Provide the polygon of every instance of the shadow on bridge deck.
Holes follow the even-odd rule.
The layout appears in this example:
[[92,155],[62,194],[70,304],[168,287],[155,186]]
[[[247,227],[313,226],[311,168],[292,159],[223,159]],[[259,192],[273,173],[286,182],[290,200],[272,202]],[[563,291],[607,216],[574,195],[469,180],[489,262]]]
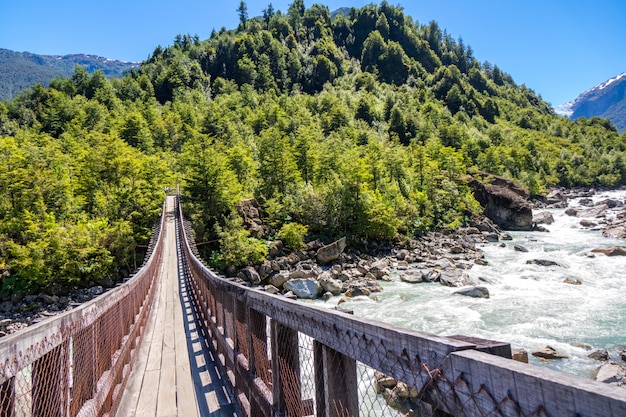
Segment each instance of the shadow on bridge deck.
[[178,222],[175,218],[174,197],[168,197],[165,254],[159,278],[157,292],[146,328],[144,338],[116,416],[157,416],[168,417],[172,416],[189,417],[199,416],[240,417],[236,403],[222,376],[213,350],[200,325],[189,294],[177,237]]

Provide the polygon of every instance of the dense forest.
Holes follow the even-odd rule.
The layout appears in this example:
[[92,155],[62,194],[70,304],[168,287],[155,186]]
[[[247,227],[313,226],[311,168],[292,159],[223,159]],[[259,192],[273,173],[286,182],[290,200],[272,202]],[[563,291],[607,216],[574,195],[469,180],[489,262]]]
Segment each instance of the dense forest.
[[52,79],[64,76],[68,77],[73,74],[75,66],[79,65],[84,68],[90,73],[100,70],[108,77],[120,77],[129,70],[139,65],[131,63],[107,59],[102,57],[79,54],[60,56],[40,55],[27,52],[16,52],[0,48],[0,100],[6,100],[14,98],[22,91],[38,83],[47,86]]
[[[17,292],[52,291],[104,281],[116,281],[132,270],[160,212],[165,187],[180,184],[186,210],[208,263],[220,268],[258,262],[266,256],[269,242],[280,237],[290,249],[298,249],[304,238],[332,239],[344,235],[355,245],[423,234],[427,230],[459,227],[482,210],[467,187],[466,174],[479,170],[516,179],[526,185],[534,196],[542,196],[550,186],[614,186],[626,183],[626,140],[607,119],[571,120],[555,115],[549,105],[525,85],[519,85],[497,65],[477,62],[470,47],[433,23],[421,24],[386,2],[334,15],[319,3],[305,9],[302,0],[295,0],[284,13],[268,5],[261,18],[249,18],[245,2],[239,5],[239,28],[213,32],[208,40],[180,34],[168,48],[157,47],[149,59],[121,79],[110,80],[101,72],[90,74],[78,66],[71,77],[56,79],[46,88],[39,85],[0,105],[0,296]],[[249,229],[236,210],[240,202],[254,198],[263,214],[263,231]]]

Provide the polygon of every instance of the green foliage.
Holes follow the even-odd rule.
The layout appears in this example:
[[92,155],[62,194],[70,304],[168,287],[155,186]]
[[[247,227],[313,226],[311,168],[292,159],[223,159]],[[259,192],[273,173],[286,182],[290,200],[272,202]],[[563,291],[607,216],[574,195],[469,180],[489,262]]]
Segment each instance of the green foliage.
[[305,247],[304,238],[308,231],[308,227],[303,225],[296,222],[289,223],[285,223],[280,229],[276,237],[283,242],[284,246],[292,250],[300,250]]
[[[453,39],[434,22],[421,26],[387,1],[331,16],[326,6],[315,5],[306,10],[302,1],[294,1],[285,14],[268,6],[261,18],[248,18],[244,2],[240,2],[240,24],[237,30],[214,31],[208,40],[179,34],[170,48],[157,47],[149,59],[120,80],[108,81],[104,75],[77,68],[71,78],[54,80],[48,88],[38,85],[0,106],[0,269],[4,291],[31,291],[56,285],[86,285],[89,280],[119,277],[134,266],[135,247],[146,242],[163,199],[162,186],[180,183],[185,211],[193,225],[201,249],[212,254],[213,265],[223,268],[261,262],[267,250],[264,240],[279,235],[294,249],[301,247],[303,235],[330,240],[342,236],[357,240],[389,240],[462,225],[481,210],[464,180],[467,171],[480,170],[520,180],[538,197],[553,185],[626,185],[626,135],[619,135],[611,124],[596,118],[572,122],[553,114],[548,104],[526,86],[519,86],[496,65],[478,63],[461,39]],[[254,197],[263,226],[250,235],[250,219],[243,220],[235,213],[238,202]]]
[[266,243],[258,239],[250,237],[250,232],[243,227],[241,218],[236,215],[233,215],[226,219],[224,227],[217,226],[217,231],[220,241],[220,249],[214,258],[214,264],[221,269],[226,269],[226,267],[237,267],[245,265],[261,263],[267,255],[268,250]]

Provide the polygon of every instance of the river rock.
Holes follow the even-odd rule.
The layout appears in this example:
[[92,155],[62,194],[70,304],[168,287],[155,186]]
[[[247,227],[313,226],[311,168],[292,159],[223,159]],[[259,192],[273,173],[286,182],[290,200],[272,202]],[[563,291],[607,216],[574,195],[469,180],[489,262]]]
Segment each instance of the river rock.
[[620,356],[621,360],[626,362],[626,350],[624,350],[620,352]]
[[276,287],[273,285],[269,284],[264,286],[264,290],[268,293],[271,294],[276,295],[280,294],[280,290]]
[[559,359],[568,358],[568,356],[559,354],[555,349],[549,346],[546,346],[545,348],[533,351],[532,354],[533,356],[546,359]]
[[298,298],[307,299],[314,299],[319,296],[323,289],[319,282],[317,280],[310,278],[306,279],[293,279],[286,282],[283,286],[286,290],[294,293]]
[[562,202],[566,202],[566,198],[561,191],[557,190],[552,190],[546,197],[546,204],[550,205],[557,204]]
[[622,367],[614,363],[610,363],[601,366],[596,369],[593,374],[593,379],[600,382],[616,384],[623,384],[626,377],[626,370]]
[[452,269],[454,270],[444,270],[440,272],[439,280],[441,284],[446,286],[453,287],[459,287],[471,285],[472,281],[468,274],[460,270]]
[[533,216],[533,223],[536,224],[545,224],[549,225],[553,223],[554,223],[554,218],[552,214],[550,212],[544,211],[545,212],[540,212]]
[[291,279],[308,278],[313,278],[317,276],[318,275],[318,271],[308,268],[310,269],[305,269],[303,264],[299,264],[296,269],[293,270],[289,272],[289,278]]
[[607,207],[613,209],[611,208],[621,207],[625,204],[624,203],[618,200],[612,199],[609,198],[598,202],[597,201],[596,206],[606,205]]
[[520,252],[526,253],[530,251],[525,247],[521,245],[517,245],[517,244],[513,246],[514,250]]
[[582,281],[579,279],[567,277],[568,278],[565,278],[563,282],[570,285],[575,285],[577,286],[582,285]]
[[560,264],[554,261],[542,259],[531,259],[533,260],[528,260],[527,259],[526,264],[534,264],[547,267],[552,266],[561,266]]
[[579,224],[583,227],[588,228],[596,227],[597,225],[598,224],[588,219],[582,219]]
[[574,208],[567,208],[569,209],[565,210],[565,214],[571,217],[577,217],[578,213],[578,210]]
[[607,238],[611,238],[622,239],[626,238],[626,226],[622,225],[616,225],[618,226],[614,226],[606,228],[602,231],[602,235]]
[[323,276],[320,280],[320,284],[325,291],[330,293],[333,295],[337,295],[341,294],[343,287],[343,283],[339,280],[333,278],[329,276]]
[[501,177],[484,173],[481,179],[469,176],[468,181],[468,185],[473,192],[476,199],[484,208],[484,214],[499,226],[506,230],[531,230],[533,221],[531,205],[527,200],[529,194],[528,190],[518,183]]
[[261,282],[261,278],[258,272],[251,266],[249,266],[242,269],[237,276],[239,278],[253,285],[259,285]]
[[512,359],[523,363],[529,363],[528,353],[525,349],[519,348],[521,349],[513,349],[512,352]]
[[346,245],[346,238],[344,237],[328,245],[322,247],[317,250],[316,257],[317,261],[322,264],[327,264],[339,258],[345,249]]
[[614,246],[616,247],[598,248],[592,249],[591,253],[602,253],[606,255],[607,256],[626,256],[626,247],[624,246]]
[[456,291],[455,290],[455,294],[458,294],[475,298],[487,298],[487,300],[490,296],[488,288],[481,286],[476,286],[474,287],[466,288]]
[[268,280],[268,283],[278,288],[283,288],[283,286],[288,280],[289,282],[289,271],[281,271],[271,275]]
[[418,270],[414,270],[412,271],[408,271],[400,274],[400,277],[401,281],[409,283],[418,283],[423,282],[423,275],[422,271]]
[[499,234],[497,233],[488,233],[484,236],[488,243],[489,242],[498,242],[500,238]]
[[239,214],[243,219],[244,226],[249,230],[251,235],[255,237],[260,237],[264,234],[263,222],[261,218],[261,209],[258,203],[255,199],[251,198],[251,199],[242,200],[241,202],[237,203],[236,208]]
[[422,281],[427,282],[435,282],[439,280],[440,276],[440,271],[435,269],[426,269],[428,270],[423,270]]
[[608,361],[610,358],[608,351],[601,349],[593,352],[588,355],[587,357],[598,361]]

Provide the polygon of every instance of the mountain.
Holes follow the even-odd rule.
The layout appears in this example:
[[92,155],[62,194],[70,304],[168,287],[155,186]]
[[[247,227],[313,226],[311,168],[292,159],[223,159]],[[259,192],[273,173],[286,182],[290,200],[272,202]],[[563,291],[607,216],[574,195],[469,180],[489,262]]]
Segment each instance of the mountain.
[[595,116],[610,119],[620,132],[626,131],[626,72],[624,72],[580,94],[575,100],[562,104],[555,109],[556,113],[569,117],[572,121],[581,117],[590,118]]
[[76,54],[62,56],[54,55],[40,55],[27,52],[16,52],[0,48],[0,100],[5,100],[13,98],[21,91],[38,83],[47,86],[52,79],[60,77],[70,77],[73,73],[76,65],[83,66],[90,74],[100,69],[108,77],[119,77],[138,64],[114,60],[92,55]]

